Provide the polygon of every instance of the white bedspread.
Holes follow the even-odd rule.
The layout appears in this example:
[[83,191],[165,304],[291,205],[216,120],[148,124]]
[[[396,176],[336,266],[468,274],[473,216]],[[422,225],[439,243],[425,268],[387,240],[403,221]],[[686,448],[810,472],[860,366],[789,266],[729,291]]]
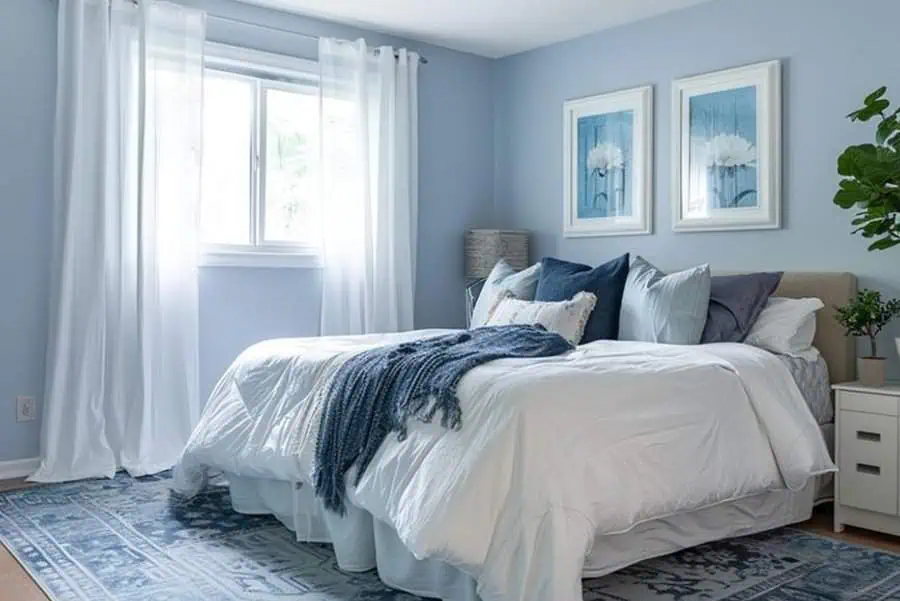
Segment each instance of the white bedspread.
[[[670,346],[644,343],[600,341],[555,358],[499,360],[474,369],[463,378],[458,389],[463,415],[463,429],[449,432],[438,425],[412,424],[405,443],[389,436],[357,488],[348,491],[349,500],[393,527],[414,556],[439,558],[475,576],[482,600],[580,601],[582,565],[595,535],[624,532],[641,522],[774,489],[800,489],[811,476],[834,470],[818,427],[786,368],[770,353],[745,345]],[[310,482],[324,380],[351,354],[375,345],[444,333],[432,330],[396,335],[279,340],[258,344],[240,355],[218,384],[176,470],[175,486],[188,495],[204,486],[208,467],[244,476]]]

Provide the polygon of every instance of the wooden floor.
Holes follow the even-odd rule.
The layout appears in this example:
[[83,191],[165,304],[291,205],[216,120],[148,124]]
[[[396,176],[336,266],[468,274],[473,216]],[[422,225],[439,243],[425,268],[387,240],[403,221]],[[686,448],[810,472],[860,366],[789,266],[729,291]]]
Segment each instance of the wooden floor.
[[[4,546],[0,545],[0,601],[48,601],[48,598],[7,550]],[[22,479],[0,481],[0,493],[5,491],[21,489],[30,486]]]
[[900,538],[889,535],[857,528],[850,526],[845,526],[844,532],[837,534],[833,532],[833,516],[830,504],[815,508],[813,516],[810,520],[796,526],[821,535],[841,540],[850,543],[873,547],[900,554]]
[[[832,530],[832,516],[829,504],[816,509],[812,519],[798,526],[815,533],[851,543],[875,547],[894,552],[900,553],[900,538],[855,528],[848,526],[842,534],[835,534]],[[34,582],[27,573],[4,547],[0,546],[0,601],[49,601],[49,599]],[[0,492],[19,489],[30,486],[23,480],[0,481]]]

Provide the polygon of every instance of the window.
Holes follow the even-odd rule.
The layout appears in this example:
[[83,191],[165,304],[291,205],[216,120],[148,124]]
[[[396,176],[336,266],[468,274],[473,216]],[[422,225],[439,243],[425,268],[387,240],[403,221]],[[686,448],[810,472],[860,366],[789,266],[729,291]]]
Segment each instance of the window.
[[316,234],[318,230],[316,162],[318,154],[319,115],[315,63],[218,45],[209,45],[204,86],[204,149],[202,169],[201,216],[201,237],[207,264],[270,265],[316,265],[319,242]]

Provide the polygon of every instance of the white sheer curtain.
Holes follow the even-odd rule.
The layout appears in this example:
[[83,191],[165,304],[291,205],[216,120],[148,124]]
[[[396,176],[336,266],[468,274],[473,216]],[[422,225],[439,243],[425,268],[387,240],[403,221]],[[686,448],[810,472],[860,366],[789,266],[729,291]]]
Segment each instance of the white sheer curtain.
[[129,0],[60,0],[58,23],[58,77],[54,176],[55,216],[50,330],[48,344],[41,463],[33,481],[59,481],[112,475],[120,467],[137,476],[164,470],[175,463],[199,415],[198,362],[197,218],[199,203],[204,21],[203,13],[166,3],[144,0],[137,7]]
[[384,46],[371,53],[363,40],[352,42],[321,38],[319,45],[321,112],[321,166],[323,189],[323,253],[324,259],[321,331],[323,335],[402,331],[413,329],[418,192],[417,95],[418,54],[406,51]]

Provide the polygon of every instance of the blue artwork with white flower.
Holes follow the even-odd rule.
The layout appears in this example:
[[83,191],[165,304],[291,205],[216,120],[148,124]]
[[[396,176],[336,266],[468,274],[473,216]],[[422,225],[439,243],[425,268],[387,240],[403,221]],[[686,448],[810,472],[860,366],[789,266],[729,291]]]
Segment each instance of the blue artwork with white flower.
[[633,212],[631,177],[633,165],[634,112],[629,110],[581,117],[577,121],[577,163],[578,187],[577,218],[632,217]]
[[703,211],[707,209],[729,209],[754,208],[759,206],[758,185],[757,122],[757,90],[755,86],[738,88],[690,97],[690,212]]

